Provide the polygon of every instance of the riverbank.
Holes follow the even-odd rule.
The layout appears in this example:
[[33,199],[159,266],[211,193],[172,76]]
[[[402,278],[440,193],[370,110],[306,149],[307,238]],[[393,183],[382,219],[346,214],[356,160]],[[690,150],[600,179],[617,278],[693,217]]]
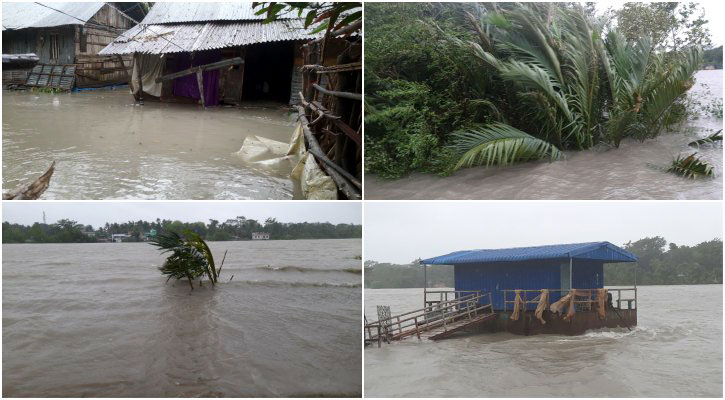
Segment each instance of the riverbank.
[[[665,132],[656,138],[641,142],[626,138],[617,149],[604,149],[566,152],[566,160],[553,162],[527,162],[505,167],[479,167],[460,170],[451,176],[443,177],[419,173],[397,180],[385,180],[372,175],[366,175],[365,199],[570,199],[630,199],[717,200],[723,197],[723,156],[722,145],[698,148],[689,147],[687,143],[723,128],[723,119],[703,114],[697,119],[684,123],[672,132]],[[679,154],[690,154],[696,151],[704,161],[711,164],[715,171],[715,179],[687,179],[665,172],[656,166],[666,167]],[[718,100],[722,101],[722,69],[696,72],[696,84],[691,90],[689,95],[704,103]]]

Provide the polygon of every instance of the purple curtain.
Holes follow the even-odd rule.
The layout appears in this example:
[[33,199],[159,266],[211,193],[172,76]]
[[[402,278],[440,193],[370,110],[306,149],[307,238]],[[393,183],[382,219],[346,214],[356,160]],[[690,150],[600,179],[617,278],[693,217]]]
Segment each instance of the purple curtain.
[[[191,53],[177,53],[175,57],[176,61],[175,73],[191,67],[217,62],[221,60],[221,52],[217,50],[207,51],[194,53],[193,60]],[[200,99],[199,91],[196,74],[191,74],[174,80],[173,91],[173,95],[196,99]],[[205,104],[207,106],[219,105],[218,89],[220,70],[203,72],[203,80]]]

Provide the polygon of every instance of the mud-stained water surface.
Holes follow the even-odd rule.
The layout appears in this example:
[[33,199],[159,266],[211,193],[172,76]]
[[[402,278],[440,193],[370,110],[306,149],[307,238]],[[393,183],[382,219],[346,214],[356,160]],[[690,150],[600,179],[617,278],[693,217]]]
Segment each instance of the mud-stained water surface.
[[[520,336],[507,333],[471,334],[434,342],[409,339],[381,347],[369,346],[365,349],[365,397],[723,397],[723,285],[638,286],[638,326],[630,332],[626,328],[593,330],[579,336],[550,335]],[[365,311],[368,321],[377,320],[376,305],[390,305],[392,314],[419,309],[422,302],[422,289],[365,289]]]
[[217,287],[189,288],[187,281],[165,282],[156,267],[164,261],[155,248],[145,243],[43,244],[4,244],[2,272],[2,384],[4,397],[275,397],[362,396],[362,364],[360,332],[361,294],[361,243],[360,239],[328,240],[216,242],[209,243],[217,258],[229,249]]
[[292,199],[298,192],[288,176],[254,168],[244,163],[235,155],[248,135],[256,135],[288,143],[293,133],[294,119],[284,107],[255,107],[237,108],[211,107],[205,110],[195,105],[148,102],[143,106],[134,105],[133,97],[125,89],[59,94],[3,91],[2,111],[3,123],[3,190],[10,190],[35,178],[46,170],[54,159],[58,162],[44,199]]
[[[709,115],[703,115],[653,139],[642,142],[631,140],[624,140],[618,149],[598,149],[587,151],[571,151],[566,153],[566,160],[551,163],[543,162],[524,163],[508,167],[478,168],[463,169],[448,177],[417,174],[398,180],[384,180],[366,174],[365,199],[694,199],[722,199],[723,191],[722,181],[723,159],[722,145],[702,147],[698,149],[688,146],[689,142],[723,128],[723,120]],[[695,153],[713,166],[716,175],[714,179],[687,179],[662,171],[679,155]],[[698,71],[695,85],[691,90],[690,95],[705,103],[722,98],[723,70]]]

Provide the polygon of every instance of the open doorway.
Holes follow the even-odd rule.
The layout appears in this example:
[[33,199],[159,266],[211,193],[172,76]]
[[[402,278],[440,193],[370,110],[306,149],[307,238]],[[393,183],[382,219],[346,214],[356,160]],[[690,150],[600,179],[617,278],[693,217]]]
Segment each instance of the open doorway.
[[273,101],[287,104],[289,100],[294,57],[294,41],[257,44],[246,46],[242,97],[242,101]]

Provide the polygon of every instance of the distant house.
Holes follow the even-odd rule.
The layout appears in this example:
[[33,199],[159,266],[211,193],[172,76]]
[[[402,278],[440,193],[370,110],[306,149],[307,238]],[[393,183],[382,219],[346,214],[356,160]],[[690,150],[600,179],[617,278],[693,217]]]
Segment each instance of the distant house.
[[156,237],[157,235],[157,230],[155,229],[150,229],[150,231],[143,234],[144,241],[148,241],[152,238]]
[[268,240],[270,239],[270,235],[269,233],[261,232],[253,232],[252,235],[252,240]]
[[[264,24],[265,15],[257,15],[250,2],[226,3],[194,3],[156,2],[142,22],[117,38],[99,54],[133,56],[132,90],[136,98],[150,95],[163,101],[200,103],[204,105],[235,104],[248,100],[260,100],[297,104],[302,82],[303,42],[319,37],[324,33],[310,34],[311,29],[304,29],[304,20],[295,13],[281,16],[278,20]],[[343,47],[342,40],[330,39],[328,54],[333,58]]]
[[120,243],[124,241],[126,241],[131,238],[131,235],[127,234],[112,234],[111,236],[111,240],[114,242]]
[[[135,25],[130,19],[122,15],[117,9],[122,3],[125,10],[133,3],[74,2],[51,2],[45,3],[23,2],[14,3],[2,2],[2,55],[33,54],[37,56],[37,65],[26,70],[26,82],[31,86],[46,86],[67,89],[74,87],[91,87],[126,82],[128,74],[120,57],[102,56],[97,54],[120,34]],[[130,56],[126,62],[130,66]]]

